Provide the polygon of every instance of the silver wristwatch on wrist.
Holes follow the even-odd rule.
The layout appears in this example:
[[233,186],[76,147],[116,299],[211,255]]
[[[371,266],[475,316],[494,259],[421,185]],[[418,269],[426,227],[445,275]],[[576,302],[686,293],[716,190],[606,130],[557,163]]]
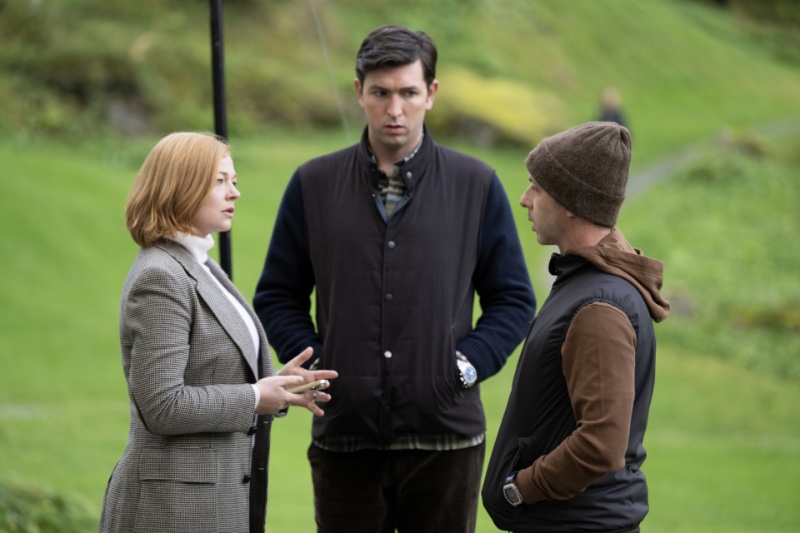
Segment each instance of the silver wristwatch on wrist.
[[464,354],[459,351],[456,351],[456,361],[459,371],[459,375],[463,388],[468,388],[474,385],[477,380],[477,371]]
[[521,494],[514,483],[514,480],[517,472],[512,472],[506,479],[503,488],[503,493],[505,498],[509,504],[515,507],[521,505],[523,501]]

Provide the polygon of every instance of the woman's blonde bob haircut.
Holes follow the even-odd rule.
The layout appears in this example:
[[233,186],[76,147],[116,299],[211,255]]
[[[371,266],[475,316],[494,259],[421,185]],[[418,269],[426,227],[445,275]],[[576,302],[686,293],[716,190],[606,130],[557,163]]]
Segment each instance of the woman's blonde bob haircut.
[[144,248],[151,246],[160,239],[173,236],[179,232],[194,234],[198,233],[192,222],[202,203],[210,193],[217,177],[220,160],[231,153],[229,147],[221,138],[209,133],[179,132],[167,135],[156,144],[145,160],[134,182],[128,197],[125,211],[126,225],[134,241]]

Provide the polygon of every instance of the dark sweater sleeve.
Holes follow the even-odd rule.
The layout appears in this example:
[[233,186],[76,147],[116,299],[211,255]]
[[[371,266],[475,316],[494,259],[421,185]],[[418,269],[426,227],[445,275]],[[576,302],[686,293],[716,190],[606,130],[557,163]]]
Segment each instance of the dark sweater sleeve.
[[256,288],[254,299],[254,308],[280,361],[286,363],[310,345],[314,350],[314,355],[306,365],[310,365],[321,353],[321,342],[310,314],[312,292],[315,285],[315,279],[308,251],[302,190],[299,175],[296,171],[287,186],[277,216],[262,273]]
[[480,382],[499,372],[510,355],[523,339],[529,324],[535,315],[536,302],[509,202],[498,176],[493,175],[483,215],[479,256],[473,279],[481,308],[481,313],[474,330],[458,342],[457,349],[466,355],[476,369]]

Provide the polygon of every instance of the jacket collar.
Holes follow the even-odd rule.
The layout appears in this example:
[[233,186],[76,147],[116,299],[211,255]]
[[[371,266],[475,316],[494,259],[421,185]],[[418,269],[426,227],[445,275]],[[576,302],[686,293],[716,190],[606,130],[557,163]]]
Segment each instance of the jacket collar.
[[579,256],[573,255],[562,255],[558,253],[553,253],[549,262],[548,269],[551,275],[557,276],[556,283],[560,283],[564,279],[570,276],[585,266],[588,262],[587,260]]
[[[412,195],[417,184],[424,176],[427,169],[430,168],[430,163],[435,149],[435,145],[430,132],[426,124],[423,124],[423,139],[415,155],[401,167],[401,171],[405,178],[407,188],[410,195]],[[363,131],[359,148],[359,153],[370,169],[370,176],[374,177],[377,170],[377,164],[372,160],[368,137],[368,126]]]
[[[201,299],[207,303],[210,310],[237,346],[257,380],[260,375],[258,364],[258,355],[254,350],[252,339],[246,325],[240,318],[238,312],[225,295],[210,276],[212,275],[236,298],[253,320],[259,333],[261,354],[267,359],[268,353],[267,341],[258,319],[245,299],[220,267],[210,257],[207,263],[211,271],[211,275],[199,264],[190,251],[177,242],[167,239],[161,239],[154,246],[163,250],[175,259],[183,268],[190,277],[196,281],[196,290]],[[266,372],[271,373],[271,369]]]

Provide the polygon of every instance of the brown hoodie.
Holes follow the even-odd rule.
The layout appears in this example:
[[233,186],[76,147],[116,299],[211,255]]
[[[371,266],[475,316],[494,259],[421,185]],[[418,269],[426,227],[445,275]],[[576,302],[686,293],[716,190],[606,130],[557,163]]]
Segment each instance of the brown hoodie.
[[[518,472],[515,481],[527,505],[546,500],[567,500],[579,494],[604,475],[624,467],[635,392],[634,388],[635,356],[637,336],[625,313],[608,303],[596,302],[581,309],[571,322],[562,349],[562,368],[577,425],[575,430],[551,452],[538,458],[531,466]],[[596,245],[567,250],[565,255],[575,255],[586,259],[601,271],[623,278],[633,284],[642,295],[655,322],[662,322],[669,315],[670,305],[660,294],[663,278],[663,263],[645,256],[627,242],[619,230],[615,230]]]
[[632,247],[618,229],[614,229],[610,234],[594,246],[581,247],[566,251],[567,254],[583,257],[600,270],[627,280],[635,286],[647,303],[651,315],[654,321],[658,323],[666,319],[670,311],[670,304],[660,295],[663,279],[663,262],[645,256],[640,249]]

